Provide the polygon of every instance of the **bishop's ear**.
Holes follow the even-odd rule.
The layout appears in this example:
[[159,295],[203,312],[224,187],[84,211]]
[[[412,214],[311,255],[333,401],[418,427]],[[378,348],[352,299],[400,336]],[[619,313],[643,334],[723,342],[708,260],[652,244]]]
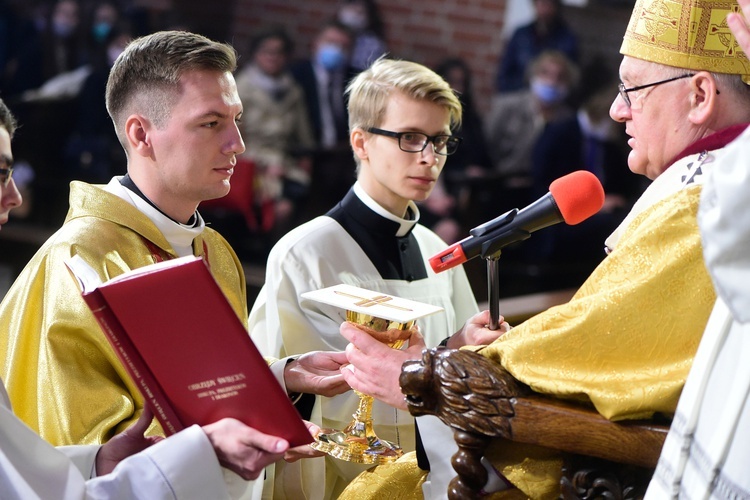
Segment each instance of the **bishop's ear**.
[[717,108],[721,92],[713,75],[706,71],[702,71],[695,74],[690,81],[690,86],[691,90],[689,120],[695,124],[702,124],[707,122],[714,114]]

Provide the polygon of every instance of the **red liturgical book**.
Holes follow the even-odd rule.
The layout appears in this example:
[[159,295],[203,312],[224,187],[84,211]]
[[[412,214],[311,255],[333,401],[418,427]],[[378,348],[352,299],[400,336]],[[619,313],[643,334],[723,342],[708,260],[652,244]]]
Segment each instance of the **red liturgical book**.
[[66,263],[81,285],[83,298],[92,311],[120,359],[141,391],[168,436],[192,424],[206,425],[226,417],[233,417],[262,432],[286,439],[292,447],[310,443],[313,439],[285,392],[277,381],[202,259],[191,256],[170,260],[133,270],[101,284],[97,273],[80,256],[75,256]]

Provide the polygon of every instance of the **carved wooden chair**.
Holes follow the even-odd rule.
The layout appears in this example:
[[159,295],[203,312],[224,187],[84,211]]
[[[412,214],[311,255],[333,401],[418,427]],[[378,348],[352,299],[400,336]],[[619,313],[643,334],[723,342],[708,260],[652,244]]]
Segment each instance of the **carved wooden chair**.
[[534,393],[497,364],[474,352],[435,348],[424,351],[422,361],[405,362],[400,379],[410,412],[415,416],[434,414],[452,428],[459,450],[451,460],[457,475],[450,483],[448,496],[451,500],[477,498],[488,477],[480,460],[493,438],[500,437],[517,442],[540,445],[565,452],[566,456],[560,498],[588,498],[633,499],[642,497],[655,467],[669,427],[669,422],[641,421],[611,422],[589,407]]

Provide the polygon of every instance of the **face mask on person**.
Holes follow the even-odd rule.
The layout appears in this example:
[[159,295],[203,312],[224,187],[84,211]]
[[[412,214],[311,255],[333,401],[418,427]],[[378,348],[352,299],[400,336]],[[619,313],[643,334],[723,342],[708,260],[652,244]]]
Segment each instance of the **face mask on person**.
[[66,38],[72,34],[75,29],[75,25],[66,21],[59,21],[55,20],[52,27],[55,35],[59,37]]
[[103,42],[107,37],[111,31],[112,26],[108,23],[104,22],[100,22],[95,24],[92,28],[92,34],[94,38],[97,42]]
[[345,55],[343,50],[338,44],[322,44],[316,54],[316,62],[329,71],[334,71],[342,67],[345,61]]
[[339,21],[346,26],[355,31],[359,31],[367,27],[368,20],[366,15],[359,9],[355,8],[351,8],[343,7],[339,13]]
[[553,104],[561,102],[567,97],[567,89],[563,86],[550,84],[540,80],[535,79],[531,81],[531,91],[542,103],[549,104]]

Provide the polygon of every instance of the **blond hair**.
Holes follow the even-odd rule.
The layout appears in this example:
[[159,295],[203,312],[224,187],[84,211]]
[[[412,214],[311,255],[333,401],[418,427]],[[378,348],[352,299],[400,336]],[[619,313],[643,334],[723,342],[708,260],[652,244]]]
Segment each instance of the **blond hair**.
[[403,60],[386,59],[381,57],[368,68],[357,75],[347,87],[349,120],[349,129],[376,127],[380,125],[384,117],[389,96],[392,91],[398,91],[413,99],[422,100],[436,104],[449,111],[451,128],[461,126],[462,107],[458,98],[447,82],[435,72],[420,64]]

